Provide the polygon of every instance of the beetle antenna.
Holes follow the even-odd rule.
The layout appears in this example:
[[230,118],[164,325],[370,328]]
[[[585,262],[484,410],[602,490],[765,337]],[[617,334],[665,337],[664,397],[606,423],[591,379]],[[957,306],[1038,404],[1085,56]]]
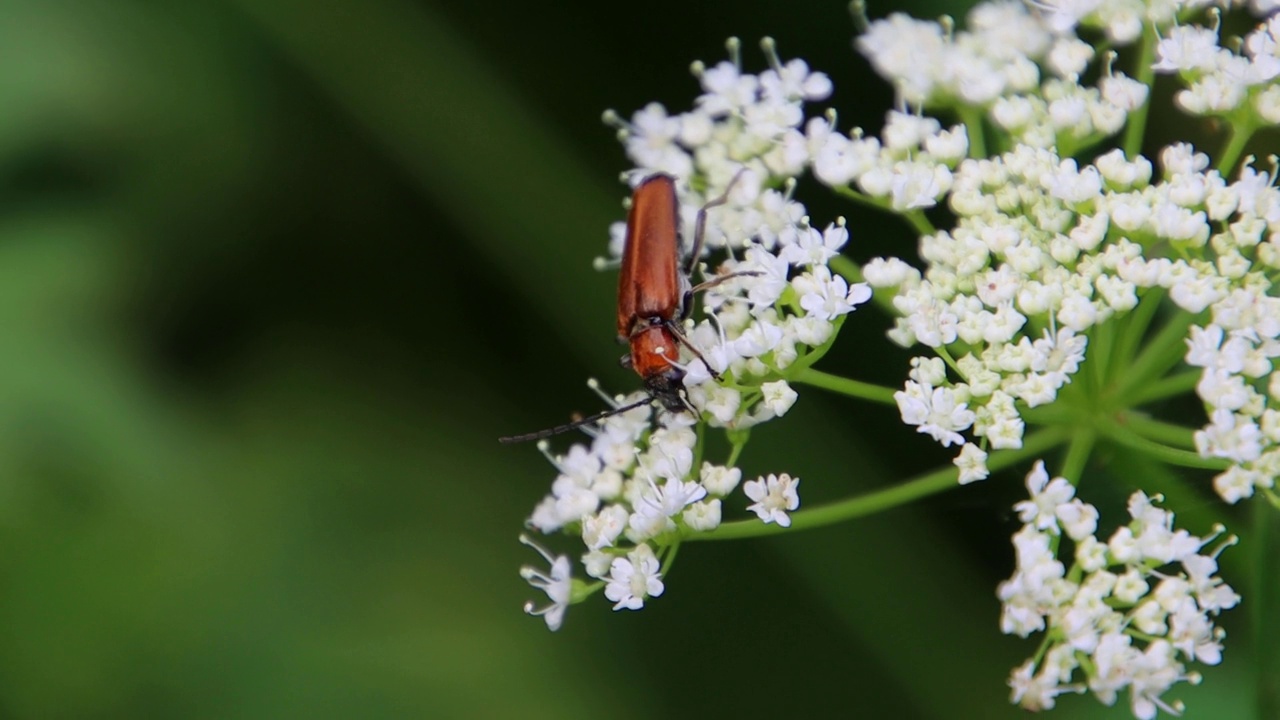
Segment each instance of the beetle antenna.
[[520,435],[500,437],[499,442],[505,444],[511,444],[551,437],[587,425],[594,424],[602,420],[631,410],[653,402],[653,397],[646,397],[638,401],[571,422],[539,431]]

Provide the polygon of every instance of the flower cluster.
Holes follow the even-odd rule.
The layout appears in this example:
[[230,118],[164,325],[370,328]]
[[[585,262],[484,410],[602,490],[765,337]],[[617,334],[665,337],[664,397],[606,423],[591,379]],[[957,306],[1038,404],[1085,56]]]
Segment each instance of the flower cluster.
[[[804,207],[792,198],[787,180],[802,173],[810,160],[804,137],[797,129],[804,119],[803,102],[827,96],[831,83],[798,60],[783,65],[769,49],[775,67],[758,75],[743,73],[736,60],[709,68],[694,66],[704,91],[691,112],[673,116],[656,103],[643,109],[626,122],[609,112],[637,169],[626,174],[634,183],[658,171],[676,176],[685,238],[697,233],[697,215],[712,197],[727,200],[706,213],[705,250],[725,254],[714,270],[701,266],[704,281],[736,274],[705,293],[702,319],[685,329],[699,355],[681,362],[687,398],[699,414],[654,413],[646,405],[607,419],[588,431],[591,443],[573,445],[565,455],[546,455],[559,473],[548,496],[535,508],[528,525],[543,533],[566,531],[580,535],[587,551],[582,560],[587,575],[600,581],[615,609],[640,609],[646,599],[663,593],[663,563],[680,539],[720,526],[723,500],[737,487],[743,474],[737,467],[702,460],[698,423],[740,431],[786,413],[798,398],[789,381],[824,355],[845,316],[870,298],[870,288],[833,273],[827,266],[849,239],[842,219],[820,230],[811,226]],[[782,473],[743,483],[743,491],[760,521],[786,527],[799,504],[797,479]],[[552,600],[552,607],[529,611],[545,615],[550,627],[558,626],[570,596],[568,578],[556,583],[537,571],[525,571]],[[618,257],[625,241],[624,223],[613,226],[612,255]],[[612,400],[616,408],[643,396]]]
[[[1064,154],[1119,131],[1130,113],[1144,105],[1148,87],[1107,66],[1095,88],[1079,84],[1079,79],[1095,56],[1094,48],[1068,31],[1072,25],[1063,15],[1032,13],[1020,2],[991,2],[978,5],[969,14],[966,30],[950,34],[937,22],[916,20],[900,13],[872,23],[856,44],[876,70],[894,85],[902,101],[916,107],[967,107],[982,113],[1014,143],[1044,148],[1055,147]],[[882,152],[854,147],[852,155],[873,159],[873,166],[902,161],[907,154],[918,160],[915,140],[928,139],[933,146],[923,150],[944,163],[964,156],[964,143],[948,135],[931,138],[934,134],[886,133]],[[884,170],[865,181],[854,166],[823,179],[832,185],[856,181],[872,196]],[[1123,23],[1113,14],[1110,19],[1117,42],[1133,40],[1141,29],[1138,16],[1127,17]],[[854,145],[876,141],[854,138]],[[839,140],[831,150],[840,153]],[[925,161],[924,168],[939,164]]]
[[[661,413],[655,418],[653,407],[644,405],[602,420],[590,433],[593,437],[591,444],[574,444],[565,455],[546,455],[559,473],[548,496],[536,507],[527,524],[543,534],[566,531],[579,536],[586,549],[581,561],[587,575],[599,581],[615,609],[640,609],[647,598],[663,594],[661,559],[685,536],[716,529],[722,522],[722,501],[738,487],[743,473],[737,468],[700,460],[694,421],[683,414]],[[590,596],[592,587],[573,581],[568,556],[554,556],[538,548],[552,566],[548,574],[526,566],[521,574],[551,599],[551,606],[526,605],[528,613],[544,616],[551,630],[559,629],[566,606]],[[742,483],[744,494],[753,502],[748,508],[764,522],[790,526],[789,513],[799,507],[798,479],[784,473]],[[616,401],[620,407],[639,398],[634,396]]]
[[[1146,158],[1114,149],[1083,165],[1063,152],[1119,130],[1128,114],[1146,102],[1147,86],[1106,69],[1097,90],[1075,84],[1091,53],[1066,51],[1084,43],[1062,30],[1084,22],[1102,25],[1118,43],[1137,37],[1127,21],[1098,7],[1062,23],[1062,11],[1036,16],[1017,3],[987,3],[972,11],[969,30],[945,37],[940,25],[897,16],[873,23],[858,45],[905,98],[921,103],[981,106],[992,124],[1007,131],[1012,149],[990,158],[966,158],[965,126],[944,129],[934,118],[891,112],[881,139],[835,132],[818,120],[810,123],[816,177],[832,186],[861,193],[905,214],[945,202],[957,220],[950,230],[934,230],[918,213],[924,274],[899,258],[876,258],[863,269],[872,286],[894,291],[893,304],[901,315],[890,337],[904,346],[925,345],[940,357],[914,359],[911,378],[897,397],[903,420],[946,446],[960,445],[961,482],[984,478],[985,450],[1020,446],[1024,429],[1021,409],[1052,403],[1082,364],[1090,329],[1132,310],[1154,289],[1165,290],[1176,304],[1194,314],[1210,307],[1228,323],[1193,335],[1189,363],[1207,368],[1200,393],[1215,415],[1200,440],[1202,454],[1236,462],[1216,483],[1224,498],[1234,501],[1270,484],[1280,456],[1265,453],[1271,443],[1258,423],[1280,427],[1252,385],[1270,375],[1278,330],[1267,319],[1275,304],[1268,275],[1280,260],[1273,238],[1280,227],[1280,196],[1268,175],[1248,167],[1230,184],[1191,146],[1177,143],[1160,152],[1160,175]],[[1251,34],[1245,44],[1250,67],[1270,67],[1277,21],[1273,19]],[[1016,76],[978,95],[967,75],[995,65]],[[1191,51],[1171,38],[1159,42],[1159,67],[1184,68]],[[1171,29],[1179,37],[1213,38],[1215,68],[1233,66],[1213,31],[1189,25]],[[1150,6],[1144,21],[1169,22],[1167,8]],[[991,33],[1013,33],[1019,42],[1001,42]],[[983,440],[982,448],[966,443],[965,432]],[[1070,96],[1082,100],[1071,113],[1064,106]],[[1260,111],[1250,118],[1255,125],[1266,120]],[[1233,339],[1216,353],[1223,336]]]
[[[549,494],[535,509],[527,524],[543,534],[566,530],[579,535],[586,549],[582,562],[587,575],[600,581],[615,609],[640,609],[646,598],[661,595],[664,589],[659,556],[685,532],[713,530],[721,522],[721,500],[738,486],[742,474],[736,469],[697,461],[696,434],[685,416],[666,412],[655,419],[653,407],[644,405],[602,420],[590,433],[594,436],[590,445],[576,444],[564,455],[546,454],[559,473]],[[547,607],[525,606],[530,614],[543,615],[552,631],[560,627],[566,606],[590,595],[590,588],[580,584],[575,588],[568,556],[553,556],[538,548],[552,566],[549,574],[525,567],[522,573],[535,587],[545,591],[553,604]],[[698,470],[697,480],[688,479],[695,466]]]
[[1280,73],[1280,17],[1275,16],[1245,37],[1242,47],[1243,53],[1233,52],[1220,46],[1218,28],[1209,28],[1196,25],[1174,26],[1156,48],[1158,59],[1154,66],[1157,71],[1178,74],[1187,87],[1179,92],[1175,99],[1181,109],[1195,115],[1211,116],[1247,120],[1249,114],[1254,113],[1262,120],[1270,124],[1280,123],[1280,87],[1272,83]]
[[[1045,630],[1047,639],[1035,656],[1011,673],[1012,701],[1029,710],[1051,709],[1060,693],[1089,691],[1108,706],[1127,690],[1132,713],[1142,720],[1154,717],[1158,708],[1176,715],[1181,703],[1169,704],[1160,697],[1179,681],[1199,682],[1199,675],[1186,669],[1185,663],[1195,661],[1214,666],[1220,661],[1225,632],[1213,624],[1215,615],[1238,604],[1240,597],[1217,576],[1217,554],[1236,539],[1231,537],[1206,554],[1199,552],[1218,535],[1201,538],[1174,527],[1174,516],[1138,490],[1127,503],[1131,521],[1103,541],[1095,535],[1099,515],[1096,508],[1074,497],[1074,488],[1063,478],[1050,479],[1041,462],[1025,479],[1031,498],[1014,506],[1024,527],[1013,537],[1017,560],[1015,574],[996,591],[1003,604],[1001,631],[1023,637]],[[1074,554],[1070,568],[1057,558],[1063,534],[1073,542]]]
[[[690,338],[703,356],[688,363],[685,380],[693,404],[710,415],[711,425],[741,429],[783,414],[797,398],[786,380],[816,362],[825,351],[845,315],[871,298],[870,287],[833,273],[827,266],[849,240],[842,218],[821,231],[811,225],[805,207],[791,196],[791,180],[804,172],[811,161],[809,144],[801,131],[805,102],[825,98],[832,88],[825,74],[811,72],[803,61],[780,62],[769,43],[764,44],[774,68],[757,75],[742,72],[735,42],[729,44],[736,58],[709,68],[695,62],[694,71],[704,89],[691,111],[673,116],[654,102],[625,122],[610,111],[605,120],[615,125],[636,168],[626,174],[635,182],[658,171],[677,177],[684,238],[694,237],[699,209],[725,192],[726,203],[707,214],[703,251],[727,253],[712,273],[702,267],[706,279],[737,273],[741,275],[706,292],[703,305],[705,317],[690,329]],[[612,227],[611,256],[620,257],[625,235],[624,222]],[[735,378],[737,382],[714,383],[712,372]]]

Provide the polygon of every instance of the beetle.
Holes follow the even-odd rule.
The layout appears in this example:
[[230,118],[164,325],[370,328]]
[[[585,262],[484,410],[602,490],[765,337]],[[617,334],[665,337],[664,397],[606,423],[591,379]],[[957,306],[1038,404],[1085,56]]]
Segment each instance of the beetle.
[[[695,226],[694,244],[686,267],[680,270],[679,206],[674,178],[664,173],[656,173],[646,178],[634,189],[619,277],[617,324],[619,339],[630,343],[630,352],[622,361],[641,377],[650,396],[670,411],[693,410],[683,392],[684,370],[674,364],[678,345],[683,345],[711,368],[696,347],[686,339],[679,325],[691,314],[693,294],[744,273],[734,273],[693,287],[689,279],[701,253],[708,209],[727,203],[728,192],[705,204],[699,211]],[[738,180],[736,175],[729,188]]]
[[683,382],[685,371],[676,362],[681,344],[705,363],[715,380],[720,378],[696,347],[684,336],[680,326],[691,315],[693,295],[735,277],[760,274],[755,271],[735,272],[693,286],[689,279],[703,248],[708,209],[727,203],[729,191],[742,175],[741,170],[730,183],[724,194],[708,202],[699,210],[695,224],[694,241],[686,267],[680,268],[681,252],[679,206],[674,177],[664,173],[656,173],[646,177],[635,187],[629,212],[618,283],[617,328],[619,341],[629,343],[630,351],[620,361],[641,376],[648,395],[645,399],[569,423],[529,434],[499,438],[500,442],[513,443],[549,437],[641,406],[655,400],[670,412],[697,411],[686,397]]

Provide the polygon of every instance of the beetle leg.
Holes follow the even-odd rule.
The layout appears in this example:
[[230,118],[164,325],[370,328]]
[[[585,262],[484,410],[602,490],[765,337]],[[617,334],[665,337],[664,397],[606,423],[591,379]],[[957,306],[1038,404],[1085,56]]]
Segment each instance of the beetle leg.
[[691,298],[693,293],[701,292],[715,287],[731,279],[739,277],[752,277],[764,275],[762,271],[748,270],[729,273],[703,282],[693,287],[690,291],[686,293],[686,303]]
[[682,299],[678,321],[682,323],[690,317],[692,313],[693,305],[692,301],[694,293],[697,289],[689,289],[684,292]]
[[708,210],[726,203],[730,192],[734,186],[746,171],[745,167],[740,169],[727,186],[723,194],[714,199],[710,200],[699,209],[696,220],[695,227],[694,242],[688,265],[685,271],[686,275],[691,274],[701,253],[704,242],[705,230]]
[[712,367],[703,355],[684,334],[679,326],[673,321],[666,321],[664,324],[676,339],[680,343],[690,350],[697,358],[703,362],[706,367],[709,374],[717,381],[723,381],[723,377]]

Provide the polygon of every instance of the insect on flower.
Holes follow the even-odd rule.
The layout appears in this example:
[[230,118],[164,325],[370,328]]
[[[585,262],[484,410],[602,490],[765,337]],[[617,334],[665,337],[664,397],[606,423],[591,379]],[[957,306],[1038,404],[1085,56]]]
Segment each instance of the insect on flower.
[[619,281],[617,323],[619,339],[630,343],[630,353],[622,358],[622,363],[636,371],[643,381],[649,397],[642,400],[569,423],[533,433],[499,438],[500,442],[513,443],[550,437],[656,401],[670,412],[696,411],[686,396],[683,383],[685,372],[678,364],[678,347],[683,345],[710,367],[700,353],[685,336],[680,326],[692,311],[692,296],[734,277],[759,274],[754,271],[730,273],[693,286],[689,279],[702,250],[708,209],[727,203],[729,191],[740,176],[740,171],[722,195],[706,203],[698,212],[693,244],[686,267],[680,268],[679,205],[674,177],[658,172],[647,177],[634,188],[628,220]]

